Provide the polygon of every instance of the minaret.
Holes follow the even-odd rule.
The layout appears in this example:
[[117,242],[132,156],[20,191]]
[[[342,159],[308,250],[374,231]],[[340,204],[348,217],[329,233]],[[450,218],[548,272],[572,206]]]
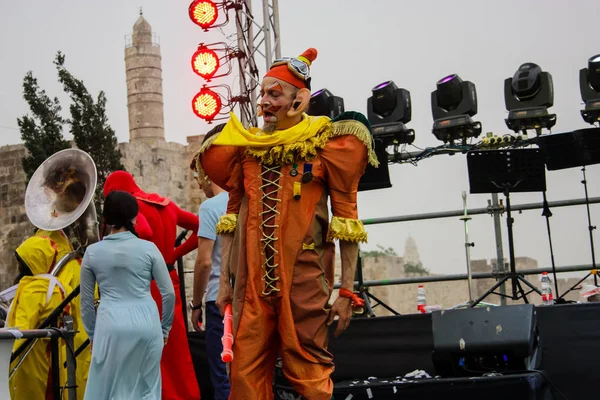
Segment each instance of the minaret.
[[161,56],[159,44],[153,38],[150,24],[144,18],[140,8],[140,15],[133,27],[133,32],[131,36],[131,41],[127,43],[125,50],[125,57],[129,121],[130,141],[139,140],[165,140],[164,129]]

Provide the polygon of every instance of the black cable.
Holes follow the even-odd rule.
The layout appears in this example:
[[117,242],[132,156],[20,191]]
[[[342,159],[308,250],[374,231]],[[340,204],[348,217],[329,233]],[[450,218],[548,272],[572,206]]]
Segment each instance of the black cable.
[[47,329],[58,332],[59,334],[64,340],[71,353],[71,354],[75,359],[75,351],[73,347],[69,342],[66,337],[66,336],[63,331],[63,330],[60,329],[55,327],[51,327]]
[[548,204],[546,195],[546,191],[543,191],[543,209],[542,214],[545,218],[549,245],[551,261],[556,296],[558,297],[560,296],[557,279],[555,261],[552,239],[550,223],[549,218],[553,215],[550,209]]
[[410,145],[413,147],[414,147],[419,150],[424,151],[424,149],[417,146],[413,144]]
[[[566,400],[568,400],[568,399],[551,381],[543,371],[537,370],[531,370],[531,372],[535,372],[541,375],[544,379],[549,385],[551,389],[551,391],[553,390],[559,393],[562,398]],[[555,397],[553,392],[552,394],[553,396],[556,400],[556,395]]]

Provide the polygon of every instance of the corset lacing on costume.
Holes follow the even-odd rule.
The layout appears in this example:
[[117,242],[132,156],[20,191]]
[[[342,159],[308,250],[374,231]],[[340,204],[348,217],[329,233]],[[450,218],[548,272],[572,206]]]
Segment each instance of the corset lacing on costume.
[[265,256],[265,261],[263,265],[264,271],[262,279],[265,283],[265,287],[262,292],[265,297],[281,290],[277,286],[277,282],[279,278],[275,273],[275,269],[279,266],[275,261],[275,256],[279,253],[275,247],[275,243],[280,239],[276,237],[278,225],[275,224],[275,217],[281,213],[277,209],[277,204],[282,200],[277,198],[278,191],[282,188],[279,184],[279,180],[282,175],[279,166],[269,166],[263,165],[263,170],[260,176],[263,182],[260,188],[262,195],[261,202],[263,205],[263,210],[260,214],[261,218],[261,225],[263,249],[263,253]]

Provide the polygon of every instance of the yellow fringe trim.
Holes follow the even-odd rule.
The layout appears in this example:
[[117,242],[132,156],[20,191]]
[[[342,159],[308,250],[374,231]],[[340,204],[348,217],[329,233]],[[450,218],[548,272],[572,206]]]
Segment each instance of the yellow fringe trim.
[[315,244],[313,243],[310,244],[302,243],[302,249],[303,251],[308,250],[314,250],[315,248]]
[[[246,154],[261,161],[264,165],[279,165],[290,164],[296,161],[302,160],[308,162],[316,158],[318,150],[323,149],[327,144],[329,140],[335,137],[347,135],[353,135],[359,139],[367,148],[368,152],[368,162],[374,167],[378,167],[379,163],[372,144],[372,137],[367,127],[358,121],[354,120],[344,120],[331,123],[325,125],[321,132],[305,141],[294,143],[287,145],[278,145],[267,148],[257,148],[247,147]],[[202,182],[207,178],[200,161],[200,157],[215,141],[220,134],[216,134],[204,142],[194,156],[189,167],[197,172],[197,178],[198,182]]]
[[200,149],[196,153],[192,159],[190,166],[192,170],[196,171],[197,175],[196,180],[200,183],[204,182],[208,178],[205,172],[202,167],[200,160],[202,154],[212,145],[219,135],[219,133],[212,136],[202,143]]
[[367,242],[367,233],[364,228],[363,224],[360,220],[343,218],[334,216],[331,221],[329,228],[328,241],[332,241],[336,239],[346,241],[357,243],[360,242]]
[[261,161],[264,165],[289,164],[301,160],[308,162],[316,158],[318,150],[323,149],[332,138],[345,135],[353,135],[359,139],[368,149],[368,163],[377,168],[379,164],[372,145],[372,137],[367,127],[358,121],[352,120],[343,120],[332,124],[328,124],[316,135],[305,141],[286,145],[279,145],[267,148],[247,148],[246,154]]
[[238,214],[226,214],[221,216],[219,221],[216,226],[216,230],[217,234],[232,233],[235,231],[237,223]]
[[311,161],[316,158],[318,149],[322,149],[327,143],[331,136],[333,129],[331,123],[327,123],[321,131],[316,135],[303,142],[298,142],[287,145],[278,145],[267,148],[253,148],[249,147],[246,151],[246,154],[261,161],[264,165],[275,165],[290,164],[298,160]]

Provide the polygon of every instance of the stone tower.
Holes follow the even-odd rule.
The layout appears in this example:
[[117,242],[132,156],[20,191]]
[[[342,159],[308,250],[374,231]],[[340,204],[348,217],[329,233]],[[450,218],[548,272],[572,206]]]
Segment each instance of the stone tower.
[[141,140],[148,141],[165,140],[164,129],[161,58],[160,46],[153,38],[150,24],[144,18],[140,9],[140,15],[133,27],[133,34],[128,38],[125,50],[126,80],[127,84],[128,106],[130,141]]

